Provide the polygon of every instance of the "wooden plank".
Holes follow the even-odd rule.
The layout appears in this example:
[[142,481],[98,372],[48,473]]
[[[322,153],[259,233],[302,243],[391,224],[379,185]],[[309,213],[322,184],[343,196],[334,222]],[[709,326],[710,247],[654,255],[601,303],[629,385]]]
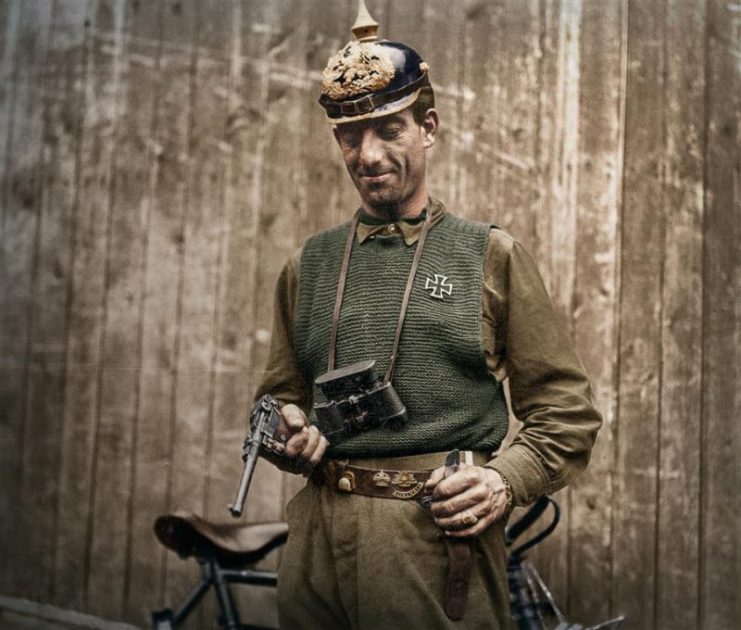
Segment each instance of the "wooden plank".
[[[530,250],[537,261],[552,300],[566,328],[573,334],[573,308],[576,256],[578,144],[579,140],[580,32],[582,20],[582,3],[554,3],[541,6],[538,22],[540,29],[538,76],[538,93],[531,99],[538,104],[536,153],[533,158],[537,166],[536,176],[538,189],[531,211],[525,220],[532,228],[521,226],[515,234]],[[570,490],[564,490],[555,496],[562,510],[561,524],[554,534],[537,549],[534,555],[535,561],[553,590],[556,599],[566,609],[570,603],[572,567],[570,561],[572,547]]]
[[137,370],[125,369],[101,368],[98,373],[100,392],[98,402],[98,421],[96,429],[96,440],[97,446],[93,469],[93,500],[91,508],[93,524],[91,530],[89,565],[86,570],[88,578],[85,610],[99,616],[112,619],[122,619],[123,608],[126,532],[126,518],[127,504],[130,499],[128,486],[125,482],[130,475],[132,438],[131,429],[136,420],[136,390],[138,377]]
[[85,73],[82,82],[83,98],[79,135],[71,250],[69,296],[69,310],[65,333],[65,385],[62,430],[59,437],[61,456],[56,510],[58,517],[55,550],[54,603],[65,608],[81,610],[85,607],[85,587],[89,557],[88,544],[92,519],[91,508],[92,474],[95,449],[95,426],[98,403],[97,367],[100,359],[100,339],[102,334],[105,260],[108,243],[108,221],[111,198],[111,174],[115,143],[119,99],[122,87],[120,79],[123,50],[124,2],[102,1],[87,3],[86,20],[88,27],[85,55]]
[[540,208],[540,212],[549,216],[550,228],[548,233],[539,235],[544,240],[531,248],[537,252],[546,246],[550,251],[550,266],[543,261],[542,265],[548,269],[548,287],[554,302],[570,328],[573,305],[577,216],[579,128],[579,96],[581,63],[579,46],[582,20],[582,4],[578,2],[558,4],[558,11],[552,18],[553,22],[544,25],[555,42],[555,81],[552,108],[552,132],[541,137],[541,158],[544,162],[545,177],[544,184],[545,204]]
[[156,152],[150,140],[155,128],[154,109],[159,93],[156,74],[161,52],[160,42],[162,3],[146,3],[127,6],[126,37],[129,41],[124,57],[122,80],[127,85],[116,142],[108,247],[105,268],[105,300],[100,372],[98,377],[99,397],[93,476],[89,577],[86,592],[88,609],[95,615],[117,619],[123,615],[129,523],[127,517],[131,496],[130,484],[139,397],[139,371],[141,358],[141,321],[143,282],[148,242],[152,176],[151,164]]
[[149,614],[160,602],[165,550],[153,535],[152,526],[156,517],[166,512],[172,436],[171,431],[173,376],[178,361],[176,339],[183,238],[183,219],[187,202],[193,77],[198,49],[194,37],[196,7],[192,1],[163,6],[161,51],[154,79],[157,89],[151,144],[149,195],[149,214],[142,310],[141,333],[142,366],[139,377],[139,405],[133,446],[134,460],[132,471],[128,533],[129,537],[125,601],[126,618],[141,625],[149,624]]
[[536,164],[538,152],[538,110],[540,42],[540,25],[538,3],[529,1],[509,4],[480,3],[469,6],[464,13],[464,41],[471,42],[463,48],[461,96],[461,183],[459,211],[472,218],[493,222],[508,230],[532,250],[534,243],[534,217],[539,200],[536,191]]
[[54,5],[49,46],[42,129],[43,149],[39,166],[41,170],[39,215],[29,315],[29,379],[24,426],[23,467],[20,510],[27,522],[24,527],[26,560],[18,577],[29,581],[22,591],[31,599],[47,601],[52,597],[57,520],[55,510],[61,454],[59,440],[63,415],[65,334],[69,275],[71,219],[75,198],[75,181],[81,92],[79,88],[84,71],[82,63],[85,37],[85,5],[60,2]]
[[581,623],[600,623],[615,613],[610,608],[611,580],[611,531],[616,409],[615,387],[617,380],[615,357],[617,349],[618,249],[618,225],[622,172],[622,106],[624,97],[625,3],[616,2],[603,5],[584,3],[580,42],[579,127],[579,149],[577,211],[574,239],[575,279],[573,298],[573,329],[576,348],[591,379],[596,402],[603,415],[603,424],[588,468],[570,489],[570,618]]
[[[21,413],[19,393],[24,371],[5,354],[4,338],[0,358],[0,447],[4,455],[0,459],[0,511],[9,516],[0,520],[0,558],[4,559],[0,573],[0,590],[5,593],[14,593],[13,553],[17,548],[12,542],[18,527],[18,518],[13,516],[12,507],[18,504],[20,487],[19,482],[20,458],[17,448],[20,432]],[[8,160],[8,150],[12,139],[11,132],[15,109],[17,74],[18,39],[21,29],[21,3],[3,3],[0,9],[2,13],[2,58],[0,70],[0,163],[2,170],[0,193],[0,239],[4,240],[6,215],[9,211],[9,200],[11,192],[7,175],[10,171],[10,164]],[[0,270],[0,303],[5,307],[6,277]],[[0,264],[3,256],[4,249],[0,247]]]
[[667,2],[665,37],[666,63],[664,92],[665,110],[664,214],[667,218],[663,251],[661,394],[658,518],[657,628],[696,627],[698,617],[699,519],[699,493],[701,409],[702,402],[701,369],[686,357],[700,357],[702,350],[702,219],[703,214],[705,61],[704,46],[687,46],[688,41],[703,41],[706,26],[705,3],[697,1],[689,5],[679,2]]
[[[168,481],[168,511],[183,509],[203,514],[209,435],[212,358],[219,241],[223,232],[223,200],[224,178],[230,150],[223,140],[229,123],[227,104],[229,78],[229,38],[231,11],[223,11],[221,0],[197,4],[196,44],[198,48],[193,77],[192,123],[187,180],[188,197],[184,222],[183,261],[177,281],[179,288],[176,340],[178,351],[172,392],[173,404],[169,421],[171,428],[171,463]],[[181,560],[171,553],[167,553],[162,574],[161,605],[175,606],[192,588],[197,578],[197,568]]]
[[[8,171],[8,148],[14,113],[14,107],[16,94],[18,42],[19,35],[21,31],[20,26],[22,4],[18,2],[5,2],[0,7],[0,25],[4,25],[0,33],[0,43],[2,54],[0,61],[0,110],[3,114],[0,118],[0,164],[3,168],[2,185],[2,205],[0,205],[0,234],[4,229],[6,208],[5,175]],[[0,291],[4,291],[4,285],[0,285]]]
[[48,602],[52,597],[55,552],[56,516],[53,508],[58,490],[58,479],[60,456],[58,438],[61,428],[61,412],[64,389],[64,370],[58,366],[35,363],[29,366],[25,405],[24,444],[22,455],[23,470],[20,503],[17,507],[22,516],[23,527],[22,534],[16,537],[15,543],[21,546],[22,560],[15,568],[15,579],[18,592],[25,598],[35,601]]
[[741,425],[738,421],[741,411],[741,257],[738,244],[741,240],[741,189],[741,122],[738,115],[741,109],[741,3],[715,0],[707,4],[708,13],[706,94],[705,207],[703,233],[702,416],[701,491],[699,592],[700,612],[697,626],[705,630],[732,630],[741,618],[741,600],[737,594],[741,576],[741,546],[739,540],[739,517],[741,513]]
[[664,58],[662,44],[664,38],[662,17],[653,7],[641,2],[628,2],[626,101],[623,197],[621,225],[621,271],[619,369],[618,403],[613,541],[613,572],[621,578],[613,583],[613,608],[627,616],[628,623],[641,627],[653,627],[655,622],[656,572],[657,466],[659,419],[659,389],[661,349],[661,306],[664,216],[656,210],[663,207],[661,175],[664,150],[663,133],[663,82]]
[[54,6],[54,22],[50,47],[44,130],[43,179],[39,233],[39,257],[35,290],[31,355],[32,362],[59,365],[64,363],[64,330],[67,307],[68,273],[73,206],[75,202],[76,164],[79,140],[80,111],[82,94],[81,85],[84,78],[85,16],[85,4],[72,0],[57,0]]
[[17,40],[8,35],[7,61],[3,65],[13,64],[15,77],[10,86],[10,97],[3,106],[9,120],[4,141],[4,151],[0,255],[0,354],[4,378],[0,386],[0,398],[3,402],[3,418],[0,441],[3,450],[1,491],[7,521],[3,527],[3,556],[9,559],[4,564],[2,583],[10,594],[34,593],[36,584],[30,568],[24,568],[32,555],[26,552],[33,544],[33,534],[29,527],[29,517],[21,509],[24,484],[22,455],[26,432],[26,403],[30,378],[28,356],[30,349],[32,298],[41,200],[44,110],[47,78],[47,56],[52,17],[51,5],[25,5],[12,8],[9,25],[18,29]]

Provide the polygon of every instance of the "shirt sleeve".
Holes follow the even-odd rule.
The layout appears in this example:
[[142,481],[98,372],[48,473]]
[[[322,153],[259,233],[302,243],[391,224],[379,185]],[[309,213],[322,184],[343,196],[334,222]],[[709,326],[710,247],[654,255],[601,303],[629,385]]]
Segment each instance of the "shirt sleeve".
[[265,394],[270,394],[276,398],[281,405],[294,403],[306,412],[311,405],[311,390],[305,382],[296,364],[293,349],[293,325],[298,295],[300,251],[288,260],[281,272],[276,285],[273,323],[268,360],[254,398],[256,399]]
[[515,417],[524,424],[511,444],[486,465],[501,473],[510,484],[515,505],[529,504],[542,494],[550,494],[563,487],[585,468],[602,420],[594,402],[591,385],[560,318],[554,309],[536,265],[522,245],[500,230],[492,230],[486,259],[484,297],[484,342],[487,347],[487,361],[496,378],[509,378],[510,403]]

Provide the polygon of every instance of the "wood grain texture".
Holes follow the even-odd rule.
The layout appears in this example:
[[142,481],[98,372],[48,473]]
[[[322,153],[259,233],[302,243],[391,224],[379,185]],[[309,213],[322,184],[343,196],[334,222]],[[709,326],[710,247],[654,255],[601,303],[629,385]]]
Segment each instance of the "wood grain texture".
[[741,581],[741,543],[739,532],[741,513],[741,425],[738,421],[741,411],[741,254],[739,246],[741,231],[741,69],[741,5],[737,2],[721,2],[716,0],[707,4],[708,24],[706,50],[705,113],[706,117],[705,176],[705,210],[703,218],[702,373],[702,443],[700,481],[701,505],[700,521],[699,628],[731,630],[741,618],[741,601],[737,595],[737,586]]
[[[0,451],[0,502],[2,513],[8,516],[0,521],[0,556],[3,568],[0,572],[0,582],[3,592],[12,592],[16,589],[15,578],[11,569],[18,546],[11,543],[18,529],[18,518],[12,511],[19,501],[19,481],[20,459],[18,445],[22,421],[20,399],[22,371],[15,356],[10,355],[4,331],[12,321],[3,319],[3,325],[0,329],[3,351],[0,357]],[[12,156],[12,135],[18,76],[18,39],[21,32],[21,3],[3,3],[0,7],[0,14],[3,20],[2,37],[2,57],[0,93],[0,155],[2,172],[0,192],[2,203],[0,210],[0,238],[4,244],[6,229],[6,217],[10,210],[11,189],[10,184],[10,170],[15,160]],[[7,277],[4,272],[5,246],[0,246],[0,304],[4,314],[6,306]]]
[[625,67],[624,54],[626,3],[613,3],[603,6],[586,2],[583,7],[579,60],[579,129],[577,213],[574,237],[574,285],[572,297],[573,329],[576,348],[592,380],[595,400],[603,416],[603,425],[588,468],[572,487],[570,494],[570,607],[573,617],[581,623],[598,623],[617,613],[611,606],[612,583],[618,578],[612,574],[611,526],[614,506],[615,437],[617,428],[615,388],[619,378],[614,359],[617,349],[618,241],[623,149],[622,135]]
[[[42,165],[49,79],[48,55],[53,19],[53,8],[50,4],[36,5],[24,4],[16,15],[18,34],[14,50],[7,53],[13,56],[16,69],[7,111],[10,118],[5,144],[6,162],[3,180],[2,240],[0,244],[0,344],[6,381],[1,386],[4,418],[2,435],[4,484],[9,499],[7,532],[12,545],[7,551],[10,561],[5,565],[12,591],[33,592],[38,597],[48,597],[47,585],[36,578],[46,570],[42,553],[35,553],[34,520],[45,507],[34,499],[34,472],[29,467],[44,461],[28,461],[25,445],[35,438],[29,425],[38,418],[39,407],[30,408],[28,403],[30,392],[39,393],[38,380],[32,372],[30,359],[32,340],[33,295],[37,276],[40,220],[44,174]],[[47,491],[43,469],[39,470],[38,491]],[[13,46],[13,38],[7,38],[8,44]]]
[[88,579],[90,537],[92,518],[91,506],[92,478],[96,452],[96,420],[99,396],[97,382],[103,321],[104,277],[111,195],[111,184],[119,98],[123,87],[120,79],[124,50],[124,4],[120,2],[87,3],[84,19],[89,27],[85,47],[85,73],[82,79],[83,101],[81,105],[74,219],[70,259],[69,312],[66,322],[65,386],[63,424],[60,439],[61,456],[58,495],[56,505],[58,518],[54,580],[55,604],[79,610],[85,607],[85,585]]
[[628,9],[624,168],[621,231],[618,365],[620,372],[618,387],[618,430],[616,438],[615,511],[612,546],[614,574],[620,577],[613,582],[614,609],[626,615],[630,622],[654,627],[658,569],[656,562],[657,539],[658,463],[660,412],[662,261],[664,227],[662,178],[664,150],[664,31],[663,12],[653,10],[645,3],[629,2]]
[[160,591],[165,552],[152,533],[155,518],[166,512],[172,438],[173,392],[179,347],[177,343],[180,285],[175,279],[181,276],[184,218],[188,204],[192,136],[194,75],[198,52],[195,36],[197,8],[193,2],[163,4],[154,79],[156,93],[149,152],[148,215],[147,238],[143,266],[143,291],[140,326],[141,360],[137,422],[132,445],[133,457],[129,511],[125,608],[127,617],[142,625],[149,624],[149,614],[162,599]]
[[83,72],[82,60],[85,40],[84,6],[57,1],[52,7],[48,57],[43,102],[44,111],[42,120],[43,148],[40,157],[39,206],[28,323],[29,328],[28,381],[23,447],[22,502],[25,535],[38,542],[29,551],[24,565],[31,576],[31,591],[33,599],[48,600],[53,598],[53,586],[57,517],[53,509],[58,493],[61,452],[58,437],[62,429],[65,381],[65,327],[67,308],[72,219],[75,195],[80,96],[79,87]]
[[664,238],[661,341],[661,406],[659,468],[658,529],[657,628],[693,627],[698,621],[699,534],[696,525],[699,521],[699,471],[701,434],[702,372],[690,357],[702,356],[702,236],[704,156],[704,130],[695,121],[704,120],[705,64],[705,46],[687,46],[687,41],[702,41],[706,19],[704,2],[668,2],[666,9],[665,121],[664,214],[666,218]]
[[[539,96],[537,100],[537,145],[535,151],[537,170],[537,201],[525,224],[532,227],[522,235],[523,243],[535,256],[555,308],[569,334],[573,337],[572,310],[576,259],[577,191],[579,125],[580,43],[582,2],[556,3],[540,7],[539,59],[538,70]],[[571,594],[571,567],[569,562],[571,546],[571,500],[569,491],[562,491],[556,495],[561,508],[561,527],[536,551],[538,562],[553,583],[554,595],[563,607],[568,607]]]
[[126,54],[121,76],[125,93],[115,139],[108,244],[106,255],[101,353],[98,380],[99,391],[91,511],[90,564],[87,588],[88,607],[95,615],[120,619],[124,613],[126,566],[133,457],[139,402],[139,370],[141,366],[141,318],[144,272],[146,267],[151,211],[152,182],[156,180],[156,169],[151,168],[153,155],[152,135],[156,128],[155,108],[160,95],[156,78],[161,53],[162,3],[127,4],[125,16],[125,38]]
[[[191,125],[189,150],[190,158],[186,184],[188,192],[184,219],[181,269],[177,278],[178,294],[178,314],[176,320],[176,368],[171,394],[172,403],[170,419],[171,453],[168,481],[167,511],[188,510],[202,515],[205,511],[206,476],[209,464],[210,435],[213,380],[214,335],[220,242],[226,229],[223,221],[225,176],[230,150],[225,141],[228,125],[228,95],[230,76],[230,25],[233,18],[231,10],[219,10],[221,2],[195,4],[197,12],[194,44],[197,48],[192,77]],[[192,587],[198,572],[196,567],[179,560],[175,554],[167,552],[161,577],[162,583],[160,605],[167,605],[181,600]],[[197,627],[200,619],[196,618],[191,627]]]

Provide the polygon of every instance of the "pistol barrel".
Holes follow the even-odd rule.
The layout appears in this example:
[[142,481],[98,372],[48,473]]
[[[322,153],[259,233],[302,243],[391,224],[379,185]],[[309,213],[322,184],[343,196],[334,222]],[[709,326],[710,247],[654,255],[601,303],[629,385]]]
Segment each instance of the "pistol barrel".
[[258,443],[253,443],[250,448],[250,452],[245,459],[245,463],[236,497],[233,503],[228,506],[229,511],[234,518],[239,518],[243,511],[246,498],[257,460],[259,449]]

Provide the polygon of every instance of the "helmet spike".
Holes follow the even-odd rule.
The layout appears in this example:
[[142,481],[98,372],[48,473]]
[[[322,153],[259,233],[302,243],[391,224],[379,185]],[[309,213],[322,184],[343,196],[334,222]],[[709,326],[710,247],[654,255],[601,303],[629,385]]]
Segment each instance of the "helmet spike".
[[358,0],[358,14],[355,22],[351,29],[358,42],[368,42],[375,41],[379,38],[377,34],[379,25],[370,14],[365,4],[364,0]]

